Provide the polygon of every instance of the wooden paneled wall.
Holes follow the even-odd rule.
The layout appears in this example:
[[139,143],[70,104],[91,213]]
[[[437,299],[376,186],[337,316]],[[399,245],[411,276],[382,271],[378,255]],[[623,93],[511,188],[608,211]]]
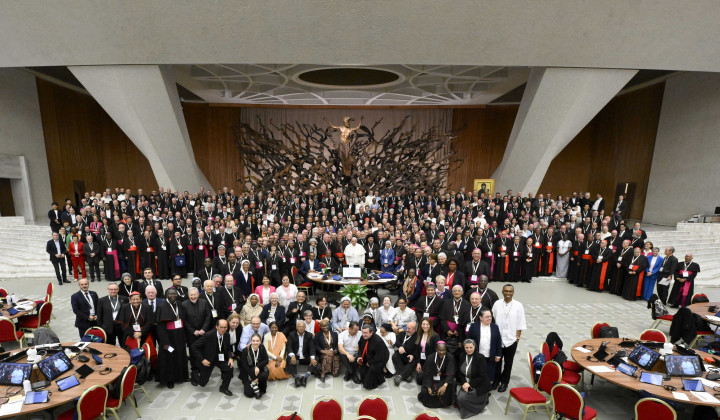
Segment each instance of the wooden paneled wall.
[[664,90],[664,82],[615,97],[553,161],[540,187],[540,192],[568,195],[574,191],[591,191],[593,198],[596,192],[602,193],[606,201],[606,207],[614,207],[614,196],[616,183],[636,182],[636,191],[631,212],[626,218],[635,219],[642,218]]
[[60,202],[68,198],[74,199],[73,180],[83,181],[87,190],[102,191],[106,188],[120,186],[136,189],[141,188],[150,191],[157,188],[157,184],[148,161],[123,132],[92,97],[54,84],[37,78],[38,91],[53,200]]
[[232,127],[240,121],[240,114],[244,108],[239,107],[217,106],[205,104],[197,104],[183,103],[183,111],[196,161],[208,180],[216,190],[225,186],[239,193],[241,186],[237,179],[242,175],[242,165],[239,152],[234,139]]
[[457,155],[461,160],[458,166],[453,167],[448,176],[448,188],[455,191],[464,186],[468,191],[473,189],[473,179],[490,178],[502,160],[519,106],[509,106],[490,106],[483,108],[461,108],[453,110],[453,130],[460,130],[453,142]]

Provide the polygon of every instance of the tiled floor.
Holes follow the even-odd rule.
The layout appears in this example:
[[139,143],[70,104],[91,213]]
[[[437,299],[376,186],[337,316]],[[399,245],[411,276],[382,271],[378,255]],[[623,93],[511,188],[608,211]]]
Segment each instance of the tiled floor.
[[[160,388],[154,382],[144,385],[154,400],[150,404],[142,393],[137,393],[139,407],[144,419],[214,419],[251,418],[255,420],[273,420],[283,411],[296,410],[306,419],[310,419],[310,411],[315,400],[324,396],[334,397],[343,404],[346,419],[354,418],[356,407],[363,395],[380,395],[388,402],[392,419],[411,419],[424,408],[417,401],[418,386],[404,383],[399,387],[387,383],[377,390],[370,392],[363,391],[355,384],[342,382],[342,378],[335,378],[323,383],[310,378],[307,388],[296,389],[290,381],[270,382],[267,393],[261,400],[249,399],[242,396],[242,385],[235,377],[230,388],[236,395],[229,398],[217,392],[219,376],[217,371],[205,388],[194,387],[189,384],[179,384],[172,390]],[[598,321],[604,321],[619,327],[621,336],[637,336],[651,324],[650,315],[645,302],[629,302],[613,295],[590,292],[567,284],[563,279],[539,279],[530,284],[516,284],[515,298],[525,305],[528,328],[524,333],[517,354],[510,386],[529,386],[529,376],[525,353],[537,354],[547,334],[552,331],[558,332],[563,341],[567,354],[575,342],[588,338],[591,326]],[[596,379],[592,388],[588,382],[586,400],[588,405],[598,410],[600,419],[631,419],[637,395],[630,391]],[[56,310],[51,326],[63,341],[77,340],[77,331],[73,326],[74,318],[69,305],[70,295],[78,289],[74,283],[57,288],[53,300]],[[48,279],[0,280],[0,285],[19,296],[37,299],[43,298]],[[490,405],[479,418],[499,418],[522,419],[522,408],[513,402],[507,416],[503,414],[509,393],[492,392]],[[455,409],[436,410],[444,420],[460,419]],[[122,419],[135,419],[135,413],[129,405],[119,411]],[[713,300],[720,300],[720,289],[711,288],[702,290]],[[91,288],[104,296],[107,283],[91,283]],[[678,418],[690,418],[690,410],[682,407]],[[529,420],[545,418],[543,414],[528,414]],[[501,284],[491,283],[490,288],[499,293]],[[666,333],[668,327],[661,327]],[[52,418],[50,413],[44,418]]]

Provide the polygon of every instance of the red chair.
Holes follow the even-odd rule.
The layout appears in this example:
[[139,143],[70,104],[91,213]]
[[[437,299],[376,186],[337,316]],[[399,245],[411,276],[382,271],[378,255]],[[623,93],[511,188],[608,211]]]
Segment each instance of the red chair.
[[[17,342],[20,348],[27,346],[27,339],[23,331],[17,331],[15,324],[9,319],[5,317],[0,317],[0,343]],[[22,345],[24,341],[25,345]]]
[[706,294],[700,293],[695,293],[691,298],[690,304],[701,303],[705,303],[709,302],[709,300]]
[[343,414],[343,410],[341,404],[336,400],[330,397],[323,397],[316,401],[312,409],[311,416],[313,420],[342,420]]
[[677,414],[673,407],[664,401],[654,398],[645,398],[638,401],[635,406],[635,420],[677,420]]
[[355,420],[378,420],[373,417],[368,415],[360,415],[355,418]]
[[298,420],[303,420],[301,416],[295,412],[289,411],[287,411],[282,413],[278,416],[276,420],[291,420],[289,419]]
[[4,298],[8,296],[8,293],[6,289],[2,288],[0,288],[0,297]]
[[104,416],[108,394],[108,390],[102,386],[95,385],[83,392],[77,403],[76,407],[64,412],[58,416],[56,420],[72,420],[77,413],[77,420],[94,419]]
[[531,381],[535,387],[519,387],[510,389],[508,401],[505,410],[506,416],[511,402],[514,398],[519,403],[525,405],[523,413],[523,420],[524,420],[529,412],[534,412],[545,411],[550,419],[550,401],[541,392],[541,391],[549,395],[552,389],[553,384],[560,382],[562,376],[560,366],[554,361],[547,362],[543,367],[536,387],[534,383],[534,372],[531,355],[528,352],[528,358],[530,363]]
[[[122,403],[127,400],[129,396],[133,393],[137,374],[137,367],[131,364],[127,369],[120,380],[121,392],[120,399],[115,399],[109,396],[106,405],[106,411],[110,411],[115,416],[117,420],[120,420],[118,413]],[[129,400],[135,409],[138,419],[141,415],[133,398],[129,398]]]
[[51,301],[52,295],[53,295],[54,287],[52,282],[50,282],[47,287],[46,290],[46,296],[44,300],[35,301],[37,306],[39,306],[47,302]]
[[361,416],[366,415],[371,417],[377,420],[387,420],[389,411],[389,409],[385,400],[378,396],[369,396],[364,398],[358,406],[357,416]]
[[[552,360],[559,352],[559,347],[555,344],[552,352],[549,351],[549,347],[545,341],[542,345],[542,352],[545,357],[545,360],[548,361]],[[573,361],[568,360],[562,363],[562,370],[567,370],[578,373],[582,373],[584,370],[581,365]]]
[[441,420],[441,417],[437,414],[431,411],[424,411],[420,413],[413,419],[416,420]]
[[36,316],[35,314],[22,316],[18,318],[18,328],[32,331],[40,327],[49,326],[51,316],[52,312],[53,306],[52,302],[48,302],[43,304]]
[[653,329],[646,329],[640,336],[640,340],[645,341],[650,341],[664,343],[668,341],[664,333],[661,331]]
[[596,339],[594,338],[599,338],[600,329],[603,327],[608,326],[609,328],[610,324],[604,322],[602,323],[597,323],[592,327],[591,332],[591,338]]
[[107,335],[103,329],[99,327],[91,327],[85,331],[84,335],[91,334],[102,339],[102,343],[106,343],[107,339]]
[[557,384],[551,389],[552,402],[554,409],[554,414],[561,418],[566,417],[571,419],[590,420],[597,418],[597,411],[585,405],[583,398],[577,390],[566,384]]
[[[153,401],[152,400],[145,388],[141,385],[134,383],[133,393],[135,391],[142,391],[146,396],[151,403]],[[151,361],[150,346],[147,342],[143,345],[143,347],[144,357],[149,361]]]
[[650,329],[652,329],[657,328],[660,324],[662,322],[667,322],[671,324],[672,324],[673,319],[674,315],[669,314],[667,315],[661,316],[653,320],[653,322],[650,327]]

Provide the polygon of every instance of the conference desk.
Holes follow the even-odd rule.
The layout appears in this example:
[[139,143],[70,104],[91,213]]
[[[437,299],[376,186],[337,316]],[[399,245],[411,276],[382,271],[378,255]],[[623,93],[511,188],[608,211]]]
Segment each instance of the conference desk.
[[[690,305],[687,308],[692,312],[702,317],[706,321],[711,324],[718,325],[720,326],[720,318],[716,315],[720,310],[720,302],[707,302],[703,303],[698,303]],[[717,308],[713,311],[709,311],[710,306],[714,306]],[[718,319],[707,318],[708,316],[714,317]]]
[[326,279],[328,280],[323,280],[323,275],[318,273],[307,273],[306,278],[316,283],[323,285],[332,285],[337,286],[352,285],[375,286],[383,285],[387,283],[392,282],[397,280],[397,276],[393,276],[392,278],[384,279],[372,280],[354,279],[350,279],[332,280],[332,278]]
[[[604,340],[607,344],[606,352],[610,353],[605,360],[609,360],[618,350],[625,350],[629,355],[633,348],[622,348],[617,345],[624,339],[605,338],[603,339],[590,339],[576,343],[571,350],[571,357],[587,371],[607,381],[634,391],[644,390],[658,397],[682,403],[697,405],[705,405],[715,407],[720,407],[720,401],[714,402],[706,402],[687,391],[683,390],[681,377],[671,377],[668,381],[663,381],[663,385],[669,385],[675,387],[677,392],[686,395],[688,400],[679,399],[671,392],[660,386],[640,382],[639,378],[642,368],[638,368],[637,379],[616,370],[606,362],[598,362],[595,358],[587,359],[588,356],[592,356],[601,345]],[[662,357],[649,372],[666,374],[665,365]],[[593,367],[609,367],[611,372],[593,371]],[[695,350],[701,357],[712,356],[707,353]],[[705,388],[712,397],[714,391],[705,384]],[[586,347],[591,352],[583,352],[576,348]],[[702,377],[705,378],[707,372],[703,372]],[[636,366],[632,362],[627,363]],[[720,386],[719,380],[716,386]]]
[[[107,386],[118,378],[123,368],[129,365],[130,359],[128,352],[119,347],[107,344],[99,343],[92,343],[90,346],[102,352],[100,356],[103,360],[103,367],[109,367],[113,370],[108,374],[102,375],[98,372],[94,372],[81,381],[80,385],[74,387],[61,392],[55,383],[55,381],[69,376],[77,370],[81,365],[86,364],[95,369],[97,365],[88,352],[80,353],[90,358],[89,362],[84,363],[77,361],[74,357],[72,360],[74,367],[69,371],[52,381],[51,385],[45,389],[52,392],[47,403],[24,405],[19,413],[2,416],[0,418],[9,418],[17,416],[50,409],[67,403],[81,396],[84,391],[89,388],[96,385]],[[0,385],[0,396],[4,396],[9,386]],[[116,356],[111,358],[105,358],[105,354],[116,353]],[[73,345],[77,342],[61,343],[67,346]],[[25,363],[26,359],[22,358],[15,363]],[[15,353],[24,348],[11,352]]]
[[20,317],[25,315],[32,314],[37,305],[34,301],[27,300],[18,301],[19,304],[29,303],[33,304],[31,308],[25,311],[21,311],[14,315],[10,314],[8,310],[11,306],[6,303],[2,303],[0,307],[0,315],[7,318],[12,320]]

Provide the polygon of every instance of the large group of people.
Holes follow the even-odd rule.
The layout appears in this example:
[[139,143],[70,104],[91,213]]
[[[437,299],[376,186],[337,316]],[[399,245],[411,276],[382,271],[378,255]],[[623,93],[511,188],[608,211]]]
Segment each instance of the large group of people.
[[[530,282],[534,277],[555,275],[594,292],[609,291],[630,300],[649,297],[657,286],[658,296],[674,305],[687,305],[699,267],[690,254],[679,264],[670,247],[660,256],[638,224],[628,228],[624,221],[625,203],[620,195],[613,211],[606,209],[602,194],[578,193],[568,197],[459,191],[434,197],[421,192],[407,195],[348,193],[321,187],[319,191],[294,195],[276,191],[240,194],[228,189],[195,193],[162,190],[148,194],[118,189],[86,194],[77,209],[68,199],[61,210],[55,202],[48,214],[53,234],[46,247],[60,285],[67,283],[67,270],[79,281],[80,291],[71,299],[80,335],[89,325],[103,326],[110,342],[134,348],[149,340],[157,345],[159,369],[155,379],[169,387],[186,380],[203,387],[215,366],[221,370],[221,391],[229,395],[228,385],[236,365],[247,397],[261,397],[269,380],[292,379],[297,387],[305,387],[310,375],[320,380],[344,373],[344,378],[372,390],[391,377],[396,385],[414,379],[420,386],[419,400],[428,407],[447,407],[456,402],[463,418],[483,410],[490,390],[506,391],[515,351],[525,325],[523,305],[513,299],[513,282]],[[301,285],[311,272],[337,273],[349,264],[396,275],[398,280],[386,285],[396,297],[371,298],[368,308],[353,308],[349,298],[341,299],[333,310],[326,294],[315,292],[314,306]],[[105,280],[111,281],[105,297],[85,293],[93,281],[101,281],[100,262]],[[491,282],[502,284],[501,297],[487,286]],[[173,285],[165,290],[159,280],[171,279]],[[192,273],[190,289],[181,284]],[[180,364],[185,369],[161,369]]]

